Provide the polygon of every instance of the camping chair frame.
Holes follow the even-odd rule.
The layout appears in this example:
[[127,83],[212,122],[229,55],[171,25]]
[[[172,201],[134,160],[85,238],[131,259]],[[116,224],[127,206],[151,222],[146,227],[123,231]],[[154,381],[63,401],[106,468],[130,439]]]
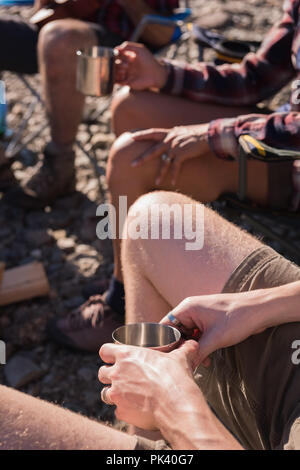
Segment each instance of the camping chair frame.
[[[291,161],[300,160],[300,151],[294,151],[276,148],[271,147],[256,139],[249,135],[242,135],[239,139],[239,158],[238,162],[239,168],[239,183],[237,195],[224,195],[219,199],[226,202],[225,211],[226,213],[226,208],[238,214],[241,220],[245,222],[253,228],[255,232],[258,232],[274,241],[276,241],[285,252],[289,254],[296,262],[300,263],[300,247],[280,235],[270,228],[268,222],[274,222],[274,220],[290,229],[300,229],[300,213],[286,210],[259,207],[247,200],[247,181],[248,163],[249,159],[253,159],[268,163],[277,163],[285,161]],[[257,216],[261,216],[258,220]]]

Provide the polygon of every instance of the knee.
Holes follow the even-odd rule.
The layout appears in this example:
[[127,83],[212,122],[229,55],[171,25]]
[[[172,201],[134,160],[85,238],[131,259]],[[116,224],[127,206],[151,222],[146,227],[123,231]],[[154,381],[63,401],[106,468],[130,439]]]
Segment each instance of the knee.
[[115,185],[117,183],[124,179],[129,178],[129,173],[131,169],[130,164],[132,160],[132,155],[135,145],[132,139],[130,133],[123,133],[120,137],[116,139],[110,150],[107,165],[106,174],[106,178],[108,186],[111,190]]
[[61,68],[66,68],[66,60],[70,61],[73,58],[75,64],[76,58],[75,53],[77,49],[89,47],[97,42],[95,34],[91,28],[81,21],[67,19],[53,21],[44,26],[39,34],[38,49],[40,63],[44,63],[49,69],[49,73],[54,76],[58,73]]
[[158,239],[163,236],[164,231],[169,230],[171,234],[175,233],[174,227],[179,224],[177,228],[182,229],[181,225],[183,221],[182,214],[182,210],[183,204],[191,203],[192,200],[178,193],[166,191],[154,191],[141,196],[130,206],[124,227],[122,243],[122,257],[128,261],[131,259],[137,262],[140,256],[144,253],[150,253],[153,248],[153,243],[157,243]]
[[119,137],[118,137],[112,146],[110,150],[107,166],[106,174],[106,178],[109,190],[112,192],[117,188],[118,189],[122,186],[124,191],[124,185],[129,188],[143,187],[148,185],[149,169],[143,165],[133,168],[131,164],[134,159],[141,154],[148,148],[149,144],[142,142],[137,142],[132,139],[132,133],[126,132]]

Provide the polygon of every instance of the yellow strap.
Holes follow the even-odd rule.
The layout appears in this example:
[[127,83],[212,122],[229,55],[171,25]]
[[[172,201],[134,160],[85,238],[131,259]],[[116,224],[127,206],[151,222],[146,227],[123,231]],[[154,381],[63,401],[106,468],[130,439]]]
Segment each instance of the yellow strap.
[[217,51],[215,51],[218,59],[224,61],[226,61],[232,63],[241,63],[242,61],[242,59],[239,59],[228,56],[222,54]]
[[245,141],[251,144],[257,149],[259,153],[262,157],[266,157],[267,155],[266,151],[264,148],[256,139],[249,135],[244,135],[243,137]]

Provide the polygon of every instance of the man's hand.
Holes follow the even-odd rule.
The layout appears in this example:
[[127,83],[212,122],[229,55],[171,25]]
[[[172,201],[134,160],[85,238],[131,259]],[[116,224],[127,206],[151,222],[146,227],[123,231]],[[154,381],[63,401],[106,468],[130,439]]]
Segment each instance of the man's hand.
[[[178,327],[187,337],[191,337],[199,341],[199,363],[202,362],[205,366],[209,365],[209,354],[219,349],[231,346],[241,342],[250,336],[262,332],[267,326],[267,319],[273,309],[272,295],[275,289],[264,289],[250,292],[222,294],[190,297],[181,302],[177,307],[170,312],[180,323]],[[160,322],[164,324],[174,325],[166,315]]]
[[196,395],[201,394],[193,380],[193,372],[198,362],[198,344],[194,341],[187,341],[179,348],[169,353],[163,353],[146,348],[109,344],[102,345],[99,353],[104,362],[114,365],[99,368],[99,380],[103,383],[110,386],[105,397],[112,403],[116,405],[116,414],[117,418],[126,422],[147,430],[161,429],[160,417],[165,407],[170,407],[172,414],[176,415],[176,407],[181,407],[185,401],[192,403],[191,389]]
[[176,185],[182,165],[186,161],[193,158],[198,158],[210,151],[208,140],[208,130],[209,124],[202,124],[197,126],[179,126],[172,129],[151,129],[134,133],[132,135],[133,140],[138,141],[151,141],[155,144],[151,148],[138,157],[132,162],[132,166],[137,166],[153,159],[161,159],[161,164],[160,172],[155,182],[156,185],[161,184],[167,173],[171,171],[172,177],[172,184]]
[[159,89],[163,87],[167,79],[167,70],[165,66],[161,64],[145,46],[140,44],[126,42],[116,48],[119,54],[118,58],[116,61],[116,82],[122,85],[127,85],[134,90],[140,90]]

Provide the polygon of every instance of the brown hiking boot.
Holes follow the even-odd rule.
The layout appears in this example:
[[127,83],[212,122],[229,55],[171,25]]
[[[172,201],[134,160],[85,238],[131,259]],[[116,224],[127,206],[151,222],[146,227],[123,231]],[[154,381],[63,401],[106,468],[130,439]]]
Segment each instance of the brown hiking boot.
[[58,198],[74,192],[76,184],[74,163],[75,155],[73,149],[62,155],[57,153],[54,149],[53,144],[48,144],[45,149],[44,154],[44,159],[40,162],[32,169],[31,173],[18,187],[14,188],[5,195],[4,200],[9,203],[29,209],[39,209],[52,204]]
[[88,298],[90,299],[77,309],[72,312],[65,317],[60,319],[53,319],[48,322],[47,329],[48,335],[56,342],[64,346],[81,351],[98,352],[103,343],[112,342],[112,332],[117,328],[124,324],[124,317],[113,311],[110,306],[106,304],[104,296],[99,295]]

